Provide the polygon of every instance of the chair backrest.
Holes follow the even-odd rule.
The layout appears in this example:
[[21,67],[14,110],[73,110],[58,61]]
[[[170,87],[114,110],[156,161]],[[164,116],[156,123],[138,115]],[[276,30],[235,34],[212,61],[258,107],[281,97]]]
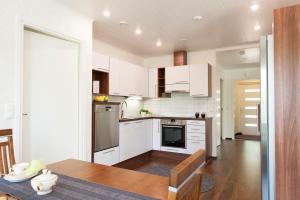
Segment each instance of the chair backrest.
[[183,161],[181,163],[171,170],[170,177],[168,200],[200,200],[202,175],[200,169],[205,162],[205,156],[206,154],[204,150],[200,150],[195,153]]
[[[14,150],[13,145],[13,141],[12,130],[10,129],[6,129],[4,130],[0,130],[0,171],[1,174],[8,174],[9,172],[9,168],[13,166],[15,163]],[[3,142],[2,140],[3,138]]]

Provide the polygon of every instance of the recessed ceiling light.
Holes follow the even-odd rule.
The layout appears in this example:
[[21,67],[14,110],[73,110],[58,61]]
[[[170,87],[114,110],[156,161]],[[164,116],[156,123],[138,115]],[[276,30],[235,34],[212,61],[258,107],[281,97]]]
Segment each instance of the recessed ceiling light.
[[257,23],[254,27],[254,30],[257,31],[261,29],[261,26],[258,24]]
[[111,16],[111,15],[110,11],[104,11],[103,14],[106,18],[107,17]]
[[159,39],[156,43],[156,46],[160,47],[162,44],[160,40]]
[[203,18],[203,17],[199,15],[200,16],[195,16],[194,15],[193,20],[198,21],[202,20]]
[[139,28],[138,27],[135,31],[136,34],[139,35],[142,33],[141,29]]
[[253,11],[257,11],[259,8],[260,7],[259,4],[255,3],[256,4],[251,5],[251,10]]

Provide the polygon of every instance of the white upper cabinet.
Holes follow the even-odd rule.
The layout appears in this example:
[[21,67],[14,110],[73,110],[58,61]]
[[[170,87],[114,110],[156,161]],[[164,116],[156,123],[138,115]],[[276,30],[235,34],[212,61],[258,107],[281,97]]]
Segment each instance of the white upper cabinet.
[[189,92],[190,77],[190,73],[189,66],[176,66],[174,67],[169,67],[165,68],[165,88],[166,92],[180,91],[183,92]]
[[158,96],[158,69],[156,68],[152,68],[148,70],[148,96],[151,98],[157,98]]
[[113,58],[111,58],[110,61],[110,65],[109,82],[109,94],[112,95],[121,95],[121,91],[120,86],[121,85],[120,80],[120,71],[121,61]]
[[113,58],[111,58],[110,61],[110,65],[109,88],[109,94],[111,95],[122,96],[136,96],[147,97],[148,95],[148,73],[147,68],[146,68],[124,61]]
[[191,65],[190,68],[190,95],[194,97],[211,97],[212,93],[211,82],[212,81],[211,78],[211,65],[209,64],[203,64],[199,65]]
[[105,55],[100,54],[96,52],[93,52],[93,69],[96,70],[105,71],[109,71],[110,69],[110,57]]

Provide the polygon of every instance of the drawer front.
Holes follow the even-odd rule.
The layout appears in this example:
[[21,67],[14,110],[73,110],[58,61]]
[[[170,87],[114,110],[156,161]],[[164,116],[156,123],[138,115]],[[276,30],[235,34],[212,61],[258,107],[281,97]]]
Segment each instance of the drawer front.
[[204,133],[187,133],[187,139],[190,140],[205,141],[206,138]]
[[94,153],[94,162],[98,164],[106,165],[110,166],[115,164],[119,162],[119,147],[117,147],[109,149]]
[[187,152],[188,154],[192,154],[201,149],[204,149],[205,151],[205,141],[199,141],[191,140],[187,140]]
[[200,126],[192,125],[188,125],[187,128],[187,132],[190,133],[205,133],[205,126],[199,125]]
[[165,147],[161,147],[161,151],[171,152],[178,153],[187,153],[187,150],[185,149],[179,148]]
[[189,125],[191,125],[202,126],[200,125],[205,126],[205,121],[195,120],[188,120],[187,123]]

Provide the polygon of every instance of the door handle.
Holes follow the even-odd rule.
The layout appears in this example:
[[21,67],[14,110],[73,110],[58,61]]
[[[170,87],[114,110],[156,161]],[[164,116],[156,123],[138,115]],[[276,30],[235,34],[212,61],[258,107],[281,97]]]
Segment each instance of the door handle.
[[28,116],[30,114],[26,113],[21,114],[24,116]]

